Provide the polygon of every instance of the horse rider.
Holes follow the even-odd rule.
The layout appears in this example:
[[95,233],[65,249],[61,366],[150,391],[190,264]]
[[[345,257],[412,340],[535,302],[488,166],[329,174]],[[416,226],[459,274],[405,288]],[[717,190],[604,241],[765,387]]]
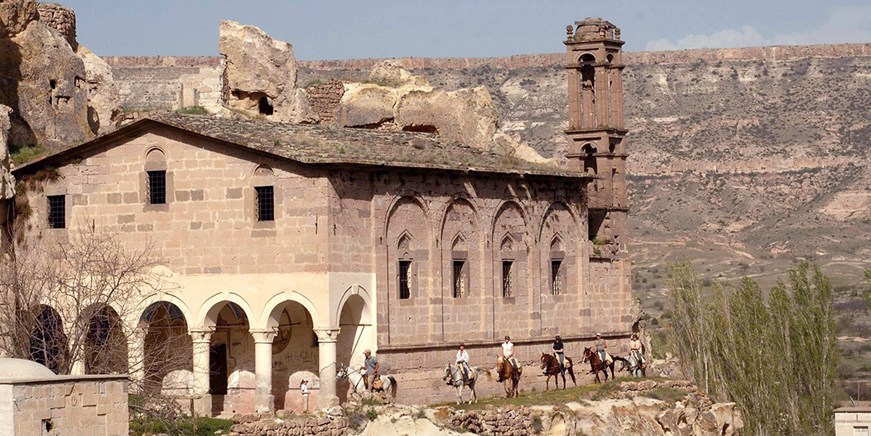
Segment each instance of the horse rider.
[[642,344],[639,338],[637,333],[632,333],[630,341],[630,355],[634,355],[638,362],[638,366],[642,366],[644,362],[644,358],[642,350]]
[[564,363],[565,356],[564,355],[564,346],[562,341],[561,336],[557,335],[552,346],[552,353],[558,360],[560,365],[560,369],[562,372],[565,368]]
[[[514,346],[510,339],[510,336],[506,335],[504,341],[501,345],[503,353],[502,354],[502,358],[506,361],[511,364],[514,369],[517,370],[518,366],[516,359],[515,359],[513,350]],[[502,383],[502,378],[500,374],[497,381]]]
[[364,376],[364,383],[367,390],[374,393],[374,381],[378,374],[380,368],[377,359],[371,355],[371,350],[367,349],[363,352],[365,357],[364,364],[365,373]]
[[469,365],[469,355],[465,348],[464,343],[461,343],[458,350],[456,354],[456,362],[458,366],[462,369],[463,381],[465,383],[467,383],[469,379],[469,374],[470,370]]
[[598,353],[603,364],[606,363],[606,354],[607,344],[605,340],[601,337],[601,333],[596,333],[595,348],[597,353]]

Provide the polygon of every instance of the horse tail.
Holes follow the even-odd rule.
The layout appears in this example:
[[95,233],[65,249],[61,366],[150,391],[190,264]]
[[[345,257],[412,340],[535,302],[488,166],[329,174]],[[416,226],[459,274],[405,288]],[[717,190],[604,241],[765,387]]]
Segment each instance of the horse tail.
[[476,368],[476,370],[479,374],[482,373],[486,375],[488,381],[491,381],[492,379],[491,371],[485,368]]
[[391,395],[394,399],[396,398],[397,386],[397,382],[395,378],[391,375],[387,376],[391,383],[390,385]]

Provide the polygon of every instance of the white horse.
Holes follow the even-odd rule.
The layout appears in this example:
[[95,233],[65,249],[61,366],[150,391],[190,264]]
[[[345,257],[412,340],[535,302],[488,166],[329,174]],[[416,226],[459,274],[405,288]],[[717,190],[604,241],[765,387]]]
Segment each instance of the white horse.
[[[352,390],[351,394],[361,395],[361,393],[366,391],[365,382],[364,380],[366,376],[363,372],[362,368],[358,369],[348,367],[342,364],[336,375],[337,380],[348,379]],[[396,398],[396,393],[397,383],[395,379],[392,375],[378,375],[383,387],[376,390],[389,393],[392,398]]]
[[457,404],[463,403],[462,393],[465,386],[469,386],[471,393],[471,397],[468,403],[472,404],[473,400],[477,404],[477,397],[475,387],[479,372],[486,372],[489,377],[489,372],[484,369],[474,368],[470,368],[468,379],[464,381],[463,378],[462,370],[459,365],[448,364],[445,369],[443,378],[442,379],[450,385],[456,388],[457,400]]
[[629,354],[628,358],[618,358],[621,362],[621,366],[620,371],[627,370],[631,376],[637,377],[641,377],[646,376],[646,364],[642,363],[640,357],[634,351]]

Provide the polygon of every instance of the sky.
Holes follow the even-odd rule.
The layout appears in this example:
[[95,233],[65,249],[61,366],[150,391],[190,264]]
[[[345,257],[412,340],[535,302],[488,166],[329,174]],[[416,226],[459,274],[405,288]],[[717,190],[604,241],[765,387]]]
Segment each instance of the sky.
[[560,52],[564,50],[565,26],[586,17],[602,17],[621,27],[626,51],[871,42],[871,2],[867,0],[696,0],[628,0],[622,1],[554,0],[214,0],[59,0],[76,11],[78,41],[100,55],[218,55],[218,22],[228,19],[259,27],[275,38],[290,42],[298,59],[307,60],[406,57],[481,57]]

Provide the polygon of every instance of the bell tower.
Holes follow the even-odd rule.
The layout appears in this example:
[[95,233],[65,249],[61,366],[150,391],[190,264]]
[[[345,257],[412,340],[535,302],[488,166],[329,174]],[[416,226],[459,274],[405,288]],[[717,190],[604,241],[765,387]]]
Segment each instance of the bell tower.
[[621,30],[613,24],[600,18],[588,18],[567,27],[565,67],[567,71],[568,91],[569,125],[565,132],[568,137],[567,155],[569,168],[587,173],[596,177],[588,185],[589,240],[593,242],[593,257],[617,257],[619,252],[625,252],[627,229],[628,197],[626,181],[626,171],[627,151],[625,139],[622,72],[623,68]]

